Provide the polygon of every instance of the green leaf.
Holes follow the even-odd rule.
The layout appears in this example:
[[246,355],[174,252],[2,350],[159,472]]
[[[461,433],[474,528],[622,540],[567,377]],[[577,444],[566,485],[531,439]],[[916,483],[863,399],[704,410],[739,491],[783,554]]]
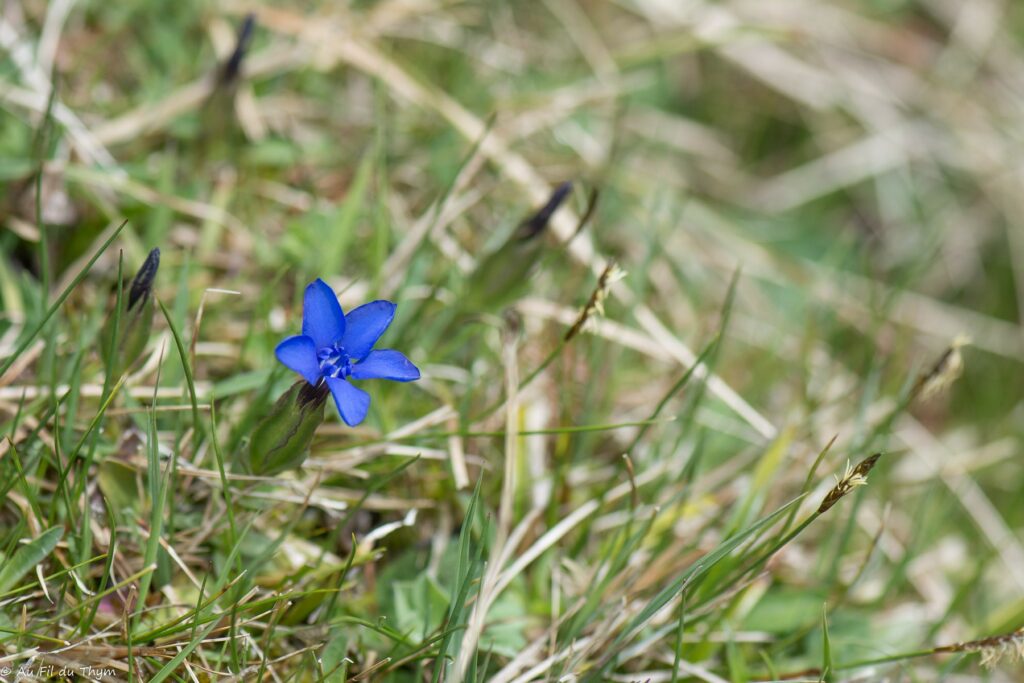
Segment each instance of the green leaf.
[[110,503],[113,510],[121,511],[134,510],[138,512],[143,512],[139,497],[140,486],[138,482],[137,470],[120,461],[113,459],[107,459],[99,464],[98,473],[98,484],[101,491]]
[[334,221],[327,227],[331,238],[322,242],[323,246],[318,252],[320,260],[317,272],[336,272],[342,269],[345,254],[351,241],[357,219],[361,216],[373,173],[375,155],[371,152],[366,152],[346,195],[344,202],[338,211]]
[[820,617],[820,609],[823,593],[804,588],[796,589],[780,587],[767,593],[744,619],[742,626],[744,630],[763,631],[780,636],[800,630],[811,629]]
[[831,646],[828,628],[827,611],[827,604],[823,604],[822,609],[822,624],[823,652],[822,671],[820,680],[824,682],[833,680],[832,672],[833,668]]
[[395,628],[406,635],[415,642],[421,642],[427,639],[429,635],[440,627],[449,607],[448,596],[436,581],[423,572],[413,580],[397,581],[392,584],[393,597],[395,609]]
[[482,572],[483,563],[482,559],[485,543],[474,543],[473,534],[474,523],[480,517],[482,482],[480,477],[469,500],[459,537],[457,560],[453,573],[455,580],[452,587],[450,607],[445,623],[446,633],[439,647],[432,682],[439,683],[446,667],[448,659],[455,660],[461,640],[456,637],[457,630],[460,635],[463,622],[463,615],[467,609],[467,602],[471,592],[476,587],[474,578]]
[[323,649],[321,657],[321,667],[325,675],[323,683],[342,683],[346,678],[347,667],[343,664],[347,655],[349,638],[346,632],[339,630],[330,639]]
[[19,579],[50,555],[62,537],[64,532],[63,527],[55,526],[44,532],[27,544],[18,549],[9,561],[5,562],[0,570],[0,595],[11,589]]

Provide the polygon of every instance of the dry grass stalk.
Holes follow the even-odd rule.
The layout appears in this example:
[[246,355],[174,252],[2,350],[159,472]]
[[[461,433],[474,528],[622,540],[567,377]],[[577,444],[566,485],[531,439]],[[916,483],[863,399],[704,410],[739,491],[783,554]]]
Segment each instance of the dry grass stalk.
[[947,390],[963,372],[964,364],[960,349],[971,343],[971,338],[961,334],[956,337],[949,346],[928,371],[921,376],[915,385],[912,396],[919,396],[926,401],[935,397]]

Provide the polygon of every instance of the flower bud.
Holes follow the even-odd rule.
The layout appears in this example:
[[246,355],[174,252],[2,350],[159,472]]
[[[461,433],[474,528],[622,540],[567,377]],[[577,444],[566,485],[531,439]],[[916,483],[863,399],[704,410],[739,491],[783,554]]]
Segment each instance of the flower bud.
[[482,259],[468,279],[462,299],[462,304],[467,311],[476,312],[498,310],[516,301],[525,289],[534,270],[540,262],[545,246],[544,240],[540,239],[555,212],[564,202],[571,192],[572,184],[565,181],[554,190],[545,205],[520,224],[516,230],[502,246]]
[[329,391],[324,381],[314,387],[304,380],[296,383],[278,399],[267,416],[257,425],[252,434],[247,468],[250,473],[262,476],[272,476],[300,466],[304,462],[316,430],[324,420],[324,408]]
[[252,39],[256,23],[255,15],[251,12],[245,16],[237,34],[235,47],[228,58],[220,67],[218,86],[230,86],[236,83],[240,75],[243,60],[247,52]]
[[154,307],[151,292],[159,268],[160,250],[155,247],[149,254],[130,284],[126,296],[122,296],[120,313],[114,312],[108,317],[101,335],[101,349],[105,362],[113,377],[118,377],[130,368],[144,351],[153,325]]

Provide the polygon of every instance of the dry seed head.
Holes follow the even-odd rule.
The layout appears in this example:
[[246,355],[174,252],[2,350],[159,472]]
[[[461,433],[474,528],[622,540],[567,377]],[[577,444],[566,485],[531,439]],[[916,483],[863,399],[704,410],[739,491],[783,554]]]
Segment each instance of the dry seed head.
[[935,649],[939,652],[975,652],[981,654],[981,662],[984,667],[991,669],[1005,659],[1011,663],[1024,661],[1024,629],[1019,629],[1011,633],[947,646]]
[[960,349],[970,344],[972,340],[967,335],[959,334],[954,338],[949,347],[939,358],[928,372],[923,375],[918,382],[915,393],[920,394],[922,400],[928,400],[947,390],[962,373],[964,365],[963,359]]
[[613,261],[608,264],[601,273],[598,282],[587,303],[581,311],[576,321],[566,334],[565,341],[569,341],[580,332],[586,329],[596,313],[600,316],[605,316],[604,303],[609,295],[612,284],[626,277],[627,273],[623,270]]
[[843,497],[856,488],[867,484],[867,476],[882,454],[878,452],[862,461],[852,468],[848,461],[843,476],[843,478],[836,477],[836,484],[825,497],[819,507],[818,512],[823,513],[829,509]]
[[627,273],[623,270],[613,261],[603,271],[593,297],[593,304],[594,308],[599,315],[605,316],[604,302],[608,297],[610,293],[610,288],[612,284],[625,278]]

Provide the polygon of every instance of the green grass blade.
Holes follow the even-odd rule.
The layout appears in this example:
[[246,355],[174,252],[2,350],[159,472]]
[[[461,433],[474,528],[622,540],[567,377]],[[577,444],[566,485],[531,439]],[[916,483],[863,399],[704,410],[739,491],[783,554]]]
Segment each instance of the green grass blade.
[[63,527],[52,527],[28,543],[18,549],[9,560],[5,561],[0,569],[0,596],[10,590],[21,577],[30,571],[52,553],[63,536],[64,532]]

